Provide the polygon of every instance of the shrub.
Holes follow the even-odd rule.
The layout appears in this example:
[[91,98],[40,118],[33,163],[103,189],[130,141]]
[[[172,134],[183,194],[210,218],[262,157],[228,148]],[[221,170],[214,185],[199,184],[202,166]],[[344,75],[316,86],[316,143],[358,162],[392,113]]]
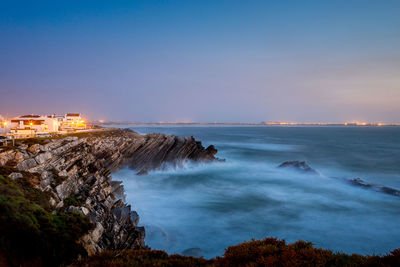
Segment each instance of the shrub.
[[168,255],[166,252],[157,250],[127,250],[123,251],[106,251],[95,255],[85,260],[75,263],[75,266],[117,267],[124,267],[158,266],[184,267],[189,266],[212,266],[213,260],[208,260],[201,258],[197,258],[179,255]]
[[227,248],[223,256],[211,260],[175,255],[169,255],[163,251],[151,250],[106,251],[92,256],[86,259],[76,262],[74,266],[213,266],[217,267],[244,266],[400,266],[400,249],[396,250],[385,256],[363,256],[355,254],[351,255],[340,253],[335,253],[331,251],[313,247],[312,243],[303,241],[298,241],[291,244],[286,244],[285,240],[279,240],[275,238],[266,238],[263,240],[253,240],[234,246]]
[[23,189],[16,183],[7,177],[0,176],[0,263],[8,263],[2,265],[51,266],[56,266],[62,263],[71,261],[80,255],[85,255],[85,251],[77,241],[80,237],[93,227],[88,218],[84,217],[77,213],[72,213],[58,212],[54,214],[50,212],[46,206],[44,207],[40,205],[48,201],[48,197],[45,193],[24,183]]
[[81,196],[76,196],[72,197],[69,197],[65,199],[64,200],[64,207],[73,206],[82,206],[85,202],[85,198]]

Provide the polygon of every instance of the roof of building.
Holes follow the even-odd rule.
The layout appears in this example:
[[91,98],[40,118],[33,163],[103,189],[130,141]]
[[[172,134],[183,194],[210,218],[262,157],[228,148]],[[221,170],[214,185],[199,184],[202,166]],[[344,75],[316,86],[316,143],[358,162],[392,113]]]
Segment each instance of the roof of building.
[[78,113],[67,113],[66,116],[71,117],[80,117],[80,114]]
[[23,115],[18,118],[38,118],[42,116],[39,115]]

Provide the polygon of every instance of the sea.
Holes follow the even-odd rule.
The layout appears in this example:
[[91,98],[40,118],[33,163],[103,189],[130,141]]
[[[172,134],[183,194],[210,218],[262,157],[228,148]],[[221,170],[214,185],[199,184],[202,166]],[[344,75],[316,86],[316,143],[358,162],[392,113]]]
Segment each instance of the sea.
[[[177,169],[172,167],[164,171],[152,171],[147,175],[137,176],[135,171],[125,168],[113,174],[113,179],[123,181],[127,201],[140,216],[140,225],[146,228],[146,244],[153,249],[164,250],[169,253],[188,254],[210,258],[223,255],[225,248],[247,241],[272,237],[292,242],[300,239],[311,242],[317,247],[339,252],[375,255],[383,255],[400,246],[400,197],[349,183],[349,179],[360,178],[366,183],[380,185],[400,190],[400,127],[266,126],[188,126],[153,127],[140,126],[128,128],[139,133],[161,133],[180,136],[193,136],[205,146],[213,145],[219,150],[216,156],[226,161],[203,164],[188,163]],[[294,169],[278,168],[281,163],[295,160],[304,161],[319,174],[312,174]]]

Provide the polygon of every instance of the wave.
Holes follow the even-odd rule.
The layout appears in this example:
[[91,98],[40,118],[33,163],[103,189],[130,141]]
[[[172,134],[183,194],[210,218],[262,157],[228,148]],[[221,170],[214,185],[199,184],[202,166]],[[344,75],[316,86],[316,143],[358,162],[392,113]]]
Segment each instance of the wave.
[[[187,162],[178,168],[170,165],[165,170],[151,171],[147,176],[136,176],[134,171],[124,169],[117,173],[113,174],[114,178],[122,180],[125,187],[128,201],[141,217],[141,224],[151,228],[145,242],[152,248],[165,250],[170,253],[180,253],[189,248],[200,248],[207,259],[223,253],[226,247],[254,238],[269,236],[284,238],[289,242],[301,239],[310,241],[325,248],[351,253],[372,254],[379,254],[398,247],[400,236],[398,229],[400,203],[399,198],[379,191],[398,192],[389,190],[379,185],[384,184],[391,188],[400,188],[397,181],[389,182],[396,170],[397,166],[383,163],[369,164],[376,161],[376,153],[369,153],[364,146],[354,146],[354,139],[334,139],[339,135],[331,134],[332,142],[327,141],[327,133],[332,128],[292,129],[290,133],[286,129],[268,128],[253,129],[250,137],[240,130],[214,128],[210,130],[193,132],[203,136],[199,140],[215,145],[221,158],[225,158],[227,162],[217,162],[209,164]],[[311,167],[315,168],[321,175],[312,175],[289,168],[282,169],[277,167],[283,162],[294,159],[309,162]],[[362,177],[365,181],[354,181],[365,186],[351,186],[348,181],[336,177]],[[354,157],[353,153],[370,155],[368,159]],[[232,133],[238,135],[224,140],[222,135]],[[191,132],[183,127],[182,133]],[[385,168],[392,171],[384,173]],[[338,142],[344,147],[337,147]],[[376,148],[370,145],[368,149]]]
[[227,147],[241,148],[253,150],[278,151],[297,151],[301,149],[301,145],[294,145],[275,143],[249,143],[229,142],[215,142],[215,146],[218,147],[224,146]]

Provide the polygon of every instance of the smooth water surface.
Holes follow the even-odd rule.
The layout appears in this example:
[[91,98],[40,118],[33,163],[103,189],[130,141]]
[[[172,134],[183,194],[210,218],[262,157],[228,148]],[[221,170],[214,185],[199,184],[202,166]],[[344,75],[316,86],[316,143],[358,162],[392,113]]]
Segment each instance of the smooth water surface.
[[[141,133],[153,133],[158,132],[182,136],[193,136],[206,146],[212,144],[220,151],[216,155],[227,162],[195,165],[189,163],[182,169],[152,172],[145,176],[136,176],[135,171],[123,169],[113,175],[113,179],[123,181],[128,203],[140,214],[140,224],[146,227],[146,244],[155,249],[161,249],[171,253],[180,253],[189,248],[200,248],[207,259],[223,253],[225,248],[252,238],[260,239],[267,236],[283,238],[290,242],[301,239],[313,242],[318,247],[350,253],[381,254],[400,247],[400,198],[353,186],[342,179],[359,177],[367,182],[380,184],[400,189],[400,128],[392,127],[132,127],[131,129]],[[322,175],[318,176],[277,168],[280,163],[289,160],[304,160]]]

